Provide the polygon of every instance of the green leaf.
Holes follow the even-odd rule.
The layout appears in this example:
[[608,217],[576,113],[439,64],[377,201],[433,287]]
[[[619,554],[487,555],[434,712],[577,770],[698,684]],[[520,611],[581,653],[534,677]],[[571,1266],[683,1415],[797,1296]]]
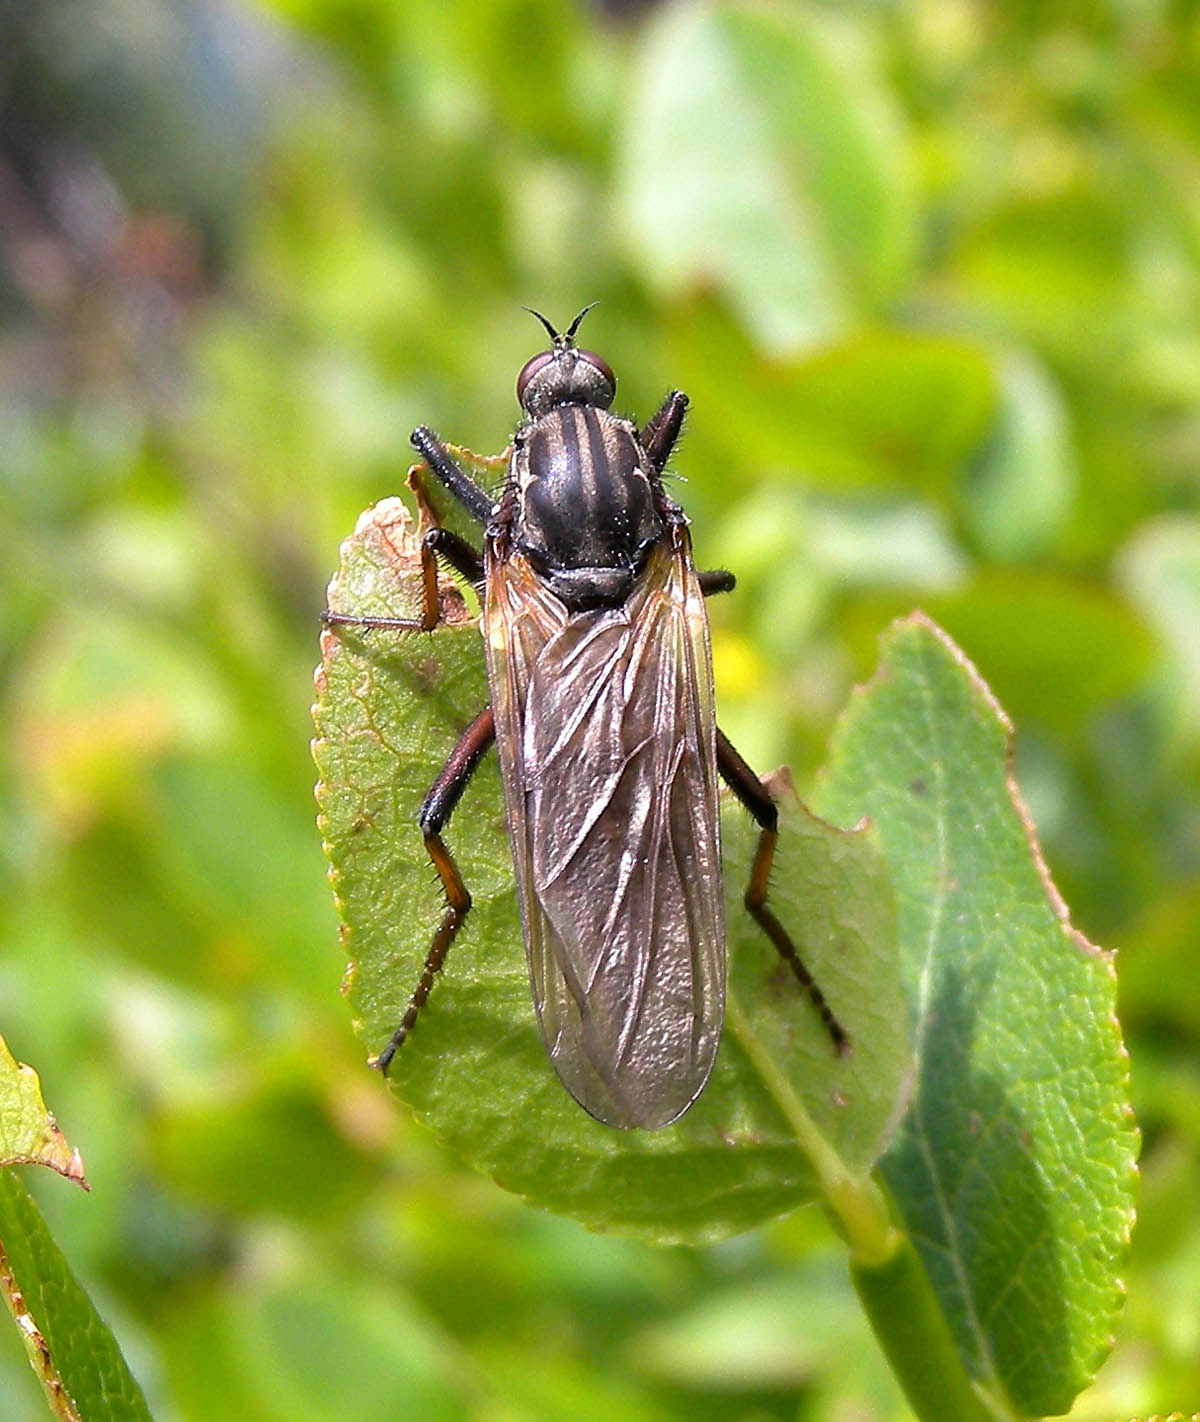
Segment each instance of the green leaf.
[[[11,1169],[0,1168],[0,1288],[54,1415],[72,1422],[130,1422],[149,1417],[141,1391],[129,1372],[117,1344],[55,1244],[39,1212]],[[37,1075],[31,1068],[16,1063],[0,1037],[0,1165],[43,1163],[88,1189],[79,1153],[69,1147],[42,1101]]]
[[897,290],[909,268],[914,248],[912,185],[894,115],[860,36],[833,22],[790,10],[728,5],[668,6],[645,36],[631,101],[625,108],[622,203],[626,223],[647,278],[669,291],[714,282],[725,290],[745,324],[763,344],[779,352],[829,338],[862,308]]
[[943,634],[918,615],[895,625],[884,642],[882,670],[857,696],[838,732],[818,807],[836,822],[871,816],[897,882],[904,977],[919,1057],[913,1108],[880,1167],[928,1272],[967,1367],[1003,1415],[1042,1415],[1066,1410],[1107,1353],[1122,1292],[1117,1274],[1130,1237],[1137,1135],[1128,1103],[1127,1061],[1115,1015],[1113,961],[1074,930],[1050,880],[1009,770],[1011,726],[971,666]]
[[[754,471],[752,490],[760,487],[761,467],[776,465],[811,492],[813,486],[832,489],[885,488],[912,498],[914,486],[949,498],[957,487],[963,464],[986,438],[997,408],[995,374],[987,351],[976,342],[958,337],[883,328],[860,331],[793,361],[765,358],[732,322],[708,306],[696,306],[670,359],[674,377],[691,396],[690,438],[721,453],[733,470]],[[728,379],[732,368],[740,372],[737,381]]]
[[185,1292],[164,1322],[176,1415],[196,1419],[253,1419],[258,1422],[353,1422],[357,1419],[409,1417],[424,1422],[458,1422],[479,1412],[468,1405],[479,1383],[473,1366],[464,1366],[466,1351],[455,1347],[395,1277],[379,1280],[354,1257],[328,1262],[320,1251],[315,1258],[306,1253],[278,1261],[271,1273],[257,1276],[236,1289]]
[[0,1286],[55,1416],[84,1422],[136,1422],[151,1418],[140,1388],[133,1378],[115,1340],[53,1240],[38,1209],[10,1170],[0,1170]]
[[1156,632],[1169,657],[1156,670],[1176,718],[1187,736],[1200,736],[1200,639],[1196,638],[1200,620],[1200,516],[1182,513],[1160,517],[1141,526],[1122,552],[1118,570],[1121,582]]
[[1053,550],[1072,511],[1079,481],[1071,439],[1070,420],[1062,395],[1050,372],[1027,351],[1013,349],[997,353],[996,366],[1002,398],[990,439],[973,471],[966,490],[967,516],[971,527],[988,554],[998,559],[1030,559]]
[[80,1153],[69,1146],[44,1104],[37,1075],[31,1067],[16,1062],[0,1035],[0,1167],[16,1164],[38,1163],[46,1165],[87,1188]]
[[982,570],[961,590],[924,597],[924,605],[960,644],[978,648],[990,685],[1017,721],[1051,725],[1061,735],[1077,734],[1099,710],[1134,691],[1150,662],[1151,642],[1143,625],[1124,603],[1108,589],[1040,571],[992,568]]
[[[541,1044],[530,996],[497,772],[490,756],[473,779],[446,837],[475,902],[413,1034],[391,1065],[393,1088],[464,1158],[528,1200],[602,1228],[667,1240],[715,1238],[748,1227],[815,1197],[814,1157],[835,1153],[845,1171],[863,1178],[886,1144],[903,1100],[909,1059],[893,944],[893,905],[887,873],[870,835],[833,830],[795,807],[787,811],[772,883],[772,901],[855,1044],[851,1056],[839,1059],[811,1005],[740,904],[757,833],[735,805],[724,822],[728,905],[729,1001],[725,1034],[712,1078],[697,1103],[678,1124],[657,1133],[615,1131],[588,1118],[560,1087]],[[433,633],[340,630],[325,633],[316,712],[321,823],[351,959],[349,994],[365,1038],[375,1052],[387,1042],[412,994],[444,903],[414,820],[419,806],[459,733],[487,700],[478,629],[449,589],[446,624]],[[332,608],[362,614],[413,616],[419,603],[416,532],[400,500],[388,500],[362,517],[329,594]]]

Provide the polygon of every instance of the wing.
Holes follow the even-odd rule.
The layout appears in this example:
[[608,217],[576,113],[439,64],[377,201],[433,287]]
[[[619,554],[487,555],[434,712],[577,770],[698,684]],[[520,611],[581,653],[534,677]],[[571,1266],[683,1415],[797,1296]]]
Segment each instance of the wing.
[[720,1034],[724,1003],[724,940],[711,660],[703,599],[691,561],[686,529],[674,530],[674,548],[658,548],[624,607],[569,614],[517,554],[490,570],[485,614],[489,669],[500,759],[534,999],[549,1056],[568,1091],[590,1114],[613,1126],[653,1129],[670,1123],[694,1101],[710,1073]]

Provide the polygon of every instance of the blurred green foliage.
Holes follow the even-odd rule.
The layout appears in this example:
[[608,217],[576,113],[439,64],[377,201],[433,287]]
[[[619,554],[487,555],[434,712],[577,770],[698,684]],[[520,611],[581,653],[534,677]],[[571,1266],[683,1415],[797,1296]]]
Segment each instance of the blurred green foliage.
[[[561,320],[597,297],[587,336],[621,375],[620,406],[644,417],[672,384],[695,400],[677,465],[700,559],[736,570],[740,589],[712,608],[722,725],[758,767],[790,761],[803,787],[821,761],[830,725],[891,615],[921,604],[960,640],[1018,724],[1018,775],[1077,925],[1120,953],[1124,1017],[1145,1144],[1141,1211],[1117,1351],[1073,1417],[1195,1410],[1200,1394],[1200,1071],[1198,1060],[1200,877],[1200,8],[1194,0],[866,1],[844,4],[586,6],[555,0],[44,1],[0,16],[0,691],[6,752],[0,771],[0,1028],[86,1159],[92,1195],[33,1180],[57,1241],[117,1332],[158,1417],[782,1418],[903,1417],[825,1224],[810,1211],[707,1251],[653,1250],[537,1214],[462,1168],[395,1108],[364,1064],[337,993],[338,937],[312,817],[308,706],[323,585],[360,507],[400,488],[416,421],[481,451],[501,448],[516,415],[511,380],[540,339],[521,302]],[[15,1336],[0,1329],[5,1419],[42,1416],[42,1403]]]

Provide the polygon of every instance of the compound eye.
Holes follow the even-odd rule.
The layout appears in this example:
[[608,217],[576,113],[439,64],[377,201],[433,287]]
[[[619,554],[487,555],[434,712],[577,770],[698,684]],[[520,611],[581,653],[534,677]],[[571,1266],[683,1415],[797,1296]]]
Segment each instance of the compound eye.
[[551,350],[539,353],[530,359],[521,370],[517,378],[516,391],[518,402],[523,405],[525,392],[531,380],[556,359],[556,352]]
[[611,390],[615,391],[616,385],[616,380],[611,368],[603,358],[591,351],[580,349],[578,353],[578,358],[590,365],[602,375]]

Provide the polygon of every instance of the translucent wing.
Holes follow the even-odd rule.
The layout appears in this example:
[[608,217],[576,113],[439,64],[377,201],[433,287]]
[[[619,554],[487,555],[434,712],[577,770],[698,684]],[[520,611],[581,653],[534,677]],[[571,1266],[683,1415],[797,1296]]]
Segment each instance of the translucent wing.
[[723,926],[712,678],[706,616],[683,527],[673,530],[674,547],[657,549],[623,608],[569,614],[517,554],[490,569],[484,618],[497,738],[534,997],[548,1054],[569,1093],[592,1115],[613,1126],[655,1128],[675,1120],[695,1099],[711,1071],[720,1033],[724,999]]

